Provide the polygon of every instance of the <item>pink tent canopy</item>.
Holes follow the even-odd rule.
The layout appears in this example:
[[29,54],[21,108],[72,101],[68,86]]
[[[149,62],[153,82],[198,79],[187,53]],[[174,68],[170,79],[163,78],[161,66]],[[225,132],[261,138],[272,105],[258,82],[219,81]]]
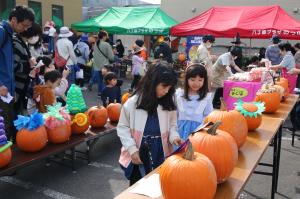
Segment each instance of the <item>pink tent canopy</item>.
[[300,40],[300,22],[290,16],[278,5],[271,6],[248,6],[226,7],[213,7],[196,17],[172,27],[170,33],[172,36],[185,36],[198,35],[211,34],[217,37],[234,38],[237,32],[239,33],[241,38],[258,38],[262,39],[271,37],[275,34],[280,36],[281,38],[288,39]]

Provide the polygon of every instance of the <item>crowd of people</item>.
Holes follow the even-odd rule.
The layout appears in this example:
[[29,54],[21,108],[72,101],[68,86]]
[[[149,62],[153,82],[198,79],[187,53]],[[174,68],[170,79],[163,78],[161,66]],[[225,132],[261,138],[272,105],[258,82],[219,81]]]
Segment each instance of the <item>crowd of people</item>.
[[[232,74],[238,72],[243,72],[241,61],[242,57],[241,42],[238,38],[228,52],[223,53],[215,61],[211,55],[211,49],[216,38],[212,35],[203,35],[202,43],[198,48],[197,55],[190,65],[185,69],[184,88],[177,88],[177,75],[171,67],[173,60],[169,37],[165,37],[154,49],[154,59],[164,60],[148,67],[145,64],[148,58],[148,53],[143,40],[136,40],[133,46],[132,57],[132,81],[130,90],[131,96],[122,108],[119,122],[117,128],[117,132],[123,146],[121,151],[120,162],[126,176],[132,184],[161,164],[166,156],[173,151],[174,145],[179,146],[198,126],[202,124],[204,119],[212,110],[220,105],[220,98],[223,94],[224,81]],[[66,93],[71,84],[75,83],[85,91],[84,83],[88,83],[88,89],[91,90],[94,83],[97,82],[98,86],[97,94],[105,107],[111,102],[121,102],[121,87],[123,82],[118,79],[118,66],[124,57],[125,49],[120,39],[116,40],[116,45],[110,43],[108,33],[100,29],[96,38],[84,33],[79,37],[67,27],[62,27],[57,31],[53,22],[48,22],[43,28],[34,22],[35,18],[33,11],[25,6],[17,6],[11,11],[8,21],[2,21],[0,25],[0,108],[5,119],[8,138],[14,141],[16,130],[12,124],[13,120],[26,109],[28,114],[38,111],[42,113],[46,112],[46,106],[60,101],[64,106],[66,102]],[[294,47],[286,42],[281,43],[280,37],[274,35],[272,39],[273,44],[267,47],[264,55],[263,48],[258,58],[252,61],[259,61],[264,58],[270,60],[272,64],[270,68],[274,70],[280,70],[287,75],[300,74],[300,47],[298,42]],[[89,82],[85,82],[87,67],[92,66]]]

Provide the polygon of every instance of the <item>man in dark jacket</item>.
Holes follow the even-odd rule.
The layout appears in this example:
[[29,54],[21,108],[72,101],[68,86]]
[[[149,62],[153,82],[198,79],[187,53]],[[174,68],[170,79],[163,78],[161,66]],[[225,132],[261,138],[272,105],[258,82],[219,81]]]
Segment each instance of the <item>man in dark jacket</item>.
[[172,51],[170,47],[170,39],[169,37],[165,37],[163,42],[159,44],[160,45],[156,47],[154,53],[154,57],[155,59],[159,59],[161,58],[169,63],[172,63],[173,61],[172,55]]

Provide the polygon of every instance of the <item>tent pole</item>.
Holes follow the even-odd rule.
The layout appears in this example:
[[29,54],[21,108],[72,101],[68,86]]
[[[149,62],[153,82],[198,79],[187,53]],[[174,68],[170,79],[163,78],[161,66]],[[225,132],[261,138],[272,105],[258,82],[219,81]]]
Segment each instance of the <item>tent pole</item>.
[[250,48],[252,48],[252,38],[250,38]]

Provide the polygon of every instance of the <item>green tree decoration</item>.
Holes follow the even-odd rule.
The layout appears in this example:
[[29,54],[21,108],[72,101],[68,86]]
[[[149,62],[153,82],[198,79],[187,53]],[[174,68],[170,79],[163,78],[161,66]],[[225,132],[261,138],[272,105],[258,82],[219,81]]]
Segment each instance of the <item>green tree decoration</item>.
[[67,105],[67,109],[70,113],[74,115],[78,113],[82,113],[86,111],[87,109],[86,104],[81,91],[80,87],[79,87],[74,84],[72,84],[67,93],[67,99],[66,103]]

